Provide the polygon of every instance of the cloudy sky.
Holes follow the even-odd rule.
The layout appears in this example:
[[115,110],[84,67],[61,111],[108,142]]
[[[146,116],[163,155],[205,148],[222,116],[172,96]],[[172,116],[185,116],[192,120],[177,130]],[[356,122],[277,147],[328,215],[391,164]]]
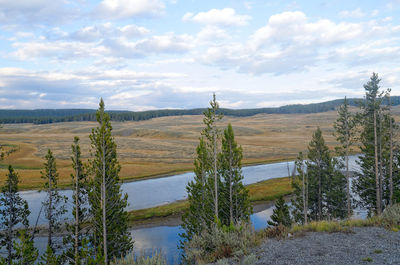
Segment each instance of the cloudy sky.
[[185,0],[0,0],[0,108],[26,109],[39,108],[96,108],[100,97],[104,98],[107,109],[124,110],[143,110],[165,108],[194,108],[207,106],[214,91],[222,107],[235,108],[251,108],[275,106],[297,103],[317,102],[344,97],[362,97],[364,92],[362,86],[374,71],[380,74],[382,87],[391,87],[394,95],[400,95],[400,0],[377,1],[294,1]]

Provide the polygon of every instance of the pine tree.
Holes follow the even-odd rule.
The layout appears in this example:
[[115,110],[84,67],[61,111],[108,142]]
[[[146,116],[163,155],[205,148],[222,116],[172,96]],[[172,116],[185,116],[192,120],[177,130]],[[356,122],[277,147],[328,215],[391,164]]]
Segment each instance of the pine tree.
[[219,220],[219,193],[218,188],[221,181],[218,174],[218,156],[219,150],[218,145],[218,141],[220,137],[220,132],[217,126],[217,122],[222,119],[222,115],[218,114],[219,110],[219,105],[216,99],[215,93],[213,95],[213,99],[210,103],[210,107],[204,112],[204,117],[203,122],[206,126],[202,133],[206,141],[207,152],[209,153],[209,158],[211,162],[208,171],[208,184],[212,191],[214,204],[213,205],[214,214],[216,219]]
[[383,192],[382,181],[383,177],[382,174],[384,166],[384,160],[382,156],[383,153],[381,149],[387,144],[381,142],[386,138],[380,133],[383,133],[384,125],[384,121],[382,113],[382,97],[383,93],[379,91],[379,84],[381,80],[376,73],[373,73],[369,81],[364,86],[366,93],[365,101],[361,106],[362,112],[357,117],[361,127],[360,141],[361,139],[361,154],[359,157],[359,164],[361,168],[361,172],[357,174],[357,178],[353,181],[353,189],[359,198],[358,203],[363,207],[369,209],[369,216],[373,213],[380,214],[382,210],[382,190]]
[[19,225],[29,226],[28,219],[27,219],[30,213],[27,202],[21,198],[18,192],[18,188],[19,178],[17,173],[16,173],[11,165],[9,165],[7,177],[5,185],[1,188],[0,203],[0,243],[2,247],[6,247],[7,252],[7,256],[5,258],[5,264],[11,265],[13,261],[17,256],[17,255],[13,248],[13,241],[17,238],[18,234],[16,227]]
[[242,152],[242,148],[236,144],[233,130],[231,124],[228,124],[228,128],[224,130],[224,134],[222,140],[222,149],[219,155],[219,175],[223,181],[220,193],[221,201],[220,219],[221,223],[228,226],[248,221],[252,210],[250,203],[248,192],[242,181],[243,179],[243,175],[241,169],[241,161],[243,157]]
[[24,230],[19,231],[18,241],[14,241],[14,250],[15,248],[17,258],[13,265],[30,265],[35,264],[36,261],[39,255],[38,250],[35,248],[34,243],[33,237],[29,234],[27,229],[22,229]]
[[76,264],[74,265],[82,264],[82,242],[86,236],[86,232],[83,225],[87,221],[87,206],[84,205],[88,203],[87,192],[88,183],[87,180],[87,176],[81,158],[81,153],[79,143],[79,137],[75,137],[73,145],[71,146],[72,150],[72,154],[71,159],[74,172],[71,176],[73,193],[72,197],[74,205],[72,212],[74,220],[73,224],[67,224],[68,235],[64,237],[64,246],[70,245],[71,247],[67,249],[64,255],[67,261],[71,264]]
[[57,251],[61,248],[60,244],[56,243],[53,238],[55,233],[60,231],[61,227],[61,221],[62,216],[66,213],[66,206],[67,198],[59,194],[58,187],[58,174],[56,166],[56,162],[52,152],[48,148],[48,152],[45,157],[46,161],[44,165],[45,167],[44,171],[41,171],[42,177],[45,181],[43,188],[43,191],[47,192],[46,200],[42,202],[43,207],[45,210],[45,217],[48,222],[48,238],[47,249],[50,251],[46,251],[47,255],[42,256],[42,260],[47,264],[54,258],[56,257]]
[[305,170],[304,161],[304,157],[302,152],[300,152],[295,162],[295,169],[298,175],[293,174],[292,182],[292,186],[294,190],[294,198],[291,199],[292,207],[292,214],[295,222],[303,224],[307,224],[308,218],[308,176]]
[[345,163],[346,179],[347,183],[346,184],[347,212],[348,219],[350,218],[352,213],[350,186],[349,160],[349,155],[352,150],[351,148],[355,141],[355,136],[356,123],[355,116],[349,111],[349,107],[348,102],[345,96],[344,103],[338,108],[338,117],[334,124],[335,133],[337,140],[341,145],[338,147],[336,149],[340,156],[342,156]]
[[111,133],[112,129],[109,115],[105,112],[102,98],[96,116],[99,126],[93,130],[90,136],[92,148],[92,155],[95,157],[90,161],[91,167],[94,177],[91,190],[89,194],[90,209],[92,217],[93,235],[92,243],[96,248],[96,255],[104,257],[104,264],[109,264],[110,259],[126,255],[133,248],[133,243],[128,228],[128,214],[125,209],[127,205],[127,194],[123,195],[119,183],[119,176],[120,166],[117,159],[116,145]]
[[202,136],[196,149],[197,157],[194,162],[194,171],[195,175],[194,179],[187,184],[186,188],[188,196],[189,208],[182,217],[182,228],[186,231],[181,236],[186,242],[192,239],[193,235],[199,235],[204,230],[210,228],[214,220],[214,212],[212,209],[213,203],[211,190],[208,187],[208,174],[210,166],[210,161],[205,142]]
[[345,176],[339,171],[339,167],[337,161],[331,157],[329,150],[324,141],[321,130],[317,128],[308,147],[308,161],[306,161],[308,186],[308,209],[311,220],[322,220],[328,218],[343,218],[347,215],[346,184]]
[[292,222],[289,210],[289,207],[285,202],[282,195],[281,197],[279,197],[275,204],[275,208],[273,209],[273,213],[270,218],[272,219],[267,222],[270,226],[277,226],[280,224],[289,227],[291,226]]
[[219,205],[222,203],[218,199],[220,192],[218,188],[222,184],[218,172],[218,159],[219,149],[218,145],[219,131],[216,124],[222,117],[218,112],[219,107],[214,94],[213,99],[210,103],[210,107],[204,113],[203,123],[206,125],[202,132],[199,144],[196,150],[197,156],[194,162],[195,170],[194,169],[195,176],[194,180],[189,182],[186,188],[188,196],[189,208],[184,214],[182,218],[183,223],[182,228],[186,231],[180,236],[183,238],[182,247],[185,242],[190,241],[193,235],[198,235],[205,230],[210,230],[215,221],[219,219]]

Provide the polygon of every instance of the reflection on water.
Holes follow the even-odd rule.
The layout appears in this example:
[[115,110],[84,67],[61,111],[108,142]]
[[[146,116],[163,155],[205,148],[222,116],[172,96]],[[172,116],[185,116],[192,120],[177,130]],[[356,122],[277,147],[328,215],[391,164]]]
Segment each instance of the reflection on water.
[[[128,194],[128,205],[127,210],[143,209],[161,205],[185,199],[187,198],[186,187],[187,183],[194,178],[194,173],[191,172],[163,178],[151,179],[125,183],[121,185],[123,192]],[[294,166],[294,161],[289,162],[284,162],[245,167],[242,169],[244,177],[243,183],[246,185],[269,179],[284,177],[288,176],[288,172],[292,173]],[[41,207],[41,203],[46,197],[45,193],[40,193],[36,191],[25,191],[21,193],[22,197],[28,201],[31,212],[29,219],[31,225],[35,223]],[[71,218],[72,202],[72,190],[64,190],[59,193],[68,197],[69,201],[67,205],[68,212],[63,216],[66,218]],[[349,160],[350,169],[355,170],[359,167],[355,162],[357,156],[352,156]],[[45,224],[46,220],[42,217],[39,217],[39,224]]]
[[[121,184],[124,192],[128,193],[129,203],[128,210],[146,208],[173,202],[177,200],[185,199],[187,196],[185,187],[188,181],[193,179],[193,173],[186,173],[164,178],[152,179]],[[137,229],[131,230],[132,235],[134,239],[134,250],[136,254],[142,254],[149,255],[156,250],[160,250],[166,255],[169,264],[174,264],[179,262],[181,252],[177,247],[180,239],[179,234],[184,231],[178,226],[160,226],[158,227]],[[288,165],[290,173],[293,169],[294,165],[293,161],[263,165],[243,167],[244,181],[246,185],[268,179],[283,177],[288,176]],[[34,225],[41,207],[41,203],[45,198],[45,194],[34,191],[25,191],[20,193],[28,202],[31,210],[30,223]],[[272,214],[273,206],[265,210],[251,215],[251,221],[256,231],[267,227],[267,221]],[[47,241],[47,237],[39,237],[35,239],[35,245],[43,252],[46,246]],[[356,156],[350,157],[350,170],[357,170],[358,167],[355,162]],[[362,218],[366,218],[366,212],[359,209],[355,211],[355,217]],[[71,190],[65,190],[60,193],[70,198],[72,194]],[[43,224],[47,222],[42,215],[39,219],[39,224]],[[69,210],[72,210],[72,203],[68,203]],[[68,212],[66,216],[71,216]]]

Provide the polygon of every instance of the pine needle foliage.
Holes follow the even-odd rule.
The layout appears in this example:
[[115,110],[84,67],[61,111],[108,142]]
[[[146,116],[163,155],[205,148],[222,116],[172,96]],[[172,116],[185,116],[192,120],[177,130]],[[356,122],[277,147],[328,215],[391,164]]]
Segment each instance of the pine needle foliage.
[[48,237],[47,250],[45,254],[41,259],[50,262],[47,258],[51,259],[56,258],[57,252],[61,249],[62,245],[54,240],[54,234],[61,231],[62,220],[62,216],[66,213],[66,207],[67,197],[63,196],[59,193],[58,184],[58,175],[55,158],[52,152],[49,148],[47,154],[45,157],[44,171],[41,172],[42,178],[45,182],[42,191],[46,192],[46,200],[43,201],[42,204],[45,211],[45,217],[48,223]]
[[250,214],[252,213],[252,208],[250,204],[248,189],[244,186],[243,181],[242,166],[241,161],[243,157],[241,146],[238,146],[234,136],[234,132],[230,123],[223,133],[221,153],[219,155],[219,170],[220,179],[222,180],[220,193],[221,195],[220,220],[222,224],[228,226],[232,224],[234,225],[249,221]]
[[73,145],[71,146],[72,152],[71,158],[72,162],[73,174],[71,174],[72,188],[73,195],[72,196],[72,200],[74,205],[72,211],[73,221],[72,223],[68,223],[66,229],[68,233],[63,239],[64,247],[67,249],[64,254],[65,262],[76,265],[85,264],[83,257],[83,241],[88,237],[87,226],[82,225],[88,221],[88,210],[87,206],[88,200],[88,183],[87,174],[81,159],[81,152],[79,144],[79,137],[75,137]]
[[133,243],[128,228],[128,214],[125,209],[127,205],[127,194],[122,194],[119,179],[120,166],[117,159],[116,144],[112,135],[112,128],[109,115],[105,111],[104,101],[101,99],[98,110],[96,114],[98,126],[92,130],[90,137],[92,149],[91,153],[93,158],[90,162],[91,171],[94,176],[89,194],[89,198],[92,227],[92,244],[96,249],[96,256],[104,258],[104,264],[108,264],[112,258],[126,255],[133,248]]
[[276,202],[275,204],[275,208],[273,209],[273,213],[267,223],[271,226],[277,226],[281,224],[287,227],[291,227],[292,221],[290,214],[289,207],[286,203],[282,195]]
[[17,228],[22,225],[26,227],[30,226],[27,219],[30,213],[27,202],[19,196],[18,190],[19,176],[9,164],[7,178],[5,184],[1,189],[0,200],[0,246],[6,248],[7,254],[4,260],[5,264],[11,265],[18,255],[13,247],[13,242],[18,236],[18,232]]

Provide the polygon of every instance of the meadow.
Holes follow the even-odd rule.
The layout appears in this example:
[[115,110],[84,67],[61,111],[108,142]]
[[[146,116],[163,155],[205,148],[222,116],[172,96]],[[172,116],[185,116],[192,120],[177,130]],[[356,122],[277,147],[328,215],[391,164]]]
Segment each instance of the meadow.
[[[192,170],[196,147],[203,126],[201,114],[192,116],[177,116],[157,118],[145,121],[129,122],[112,122],[114,135],[118,148],[118,156],[122,168],[120,175],[122,181],[147,178],[178,173]],[[0,129],[0,142],[6,150],[15,149],[0,162],[0,183],[4,183],[8,164],[12,164],[20,175],[21,189],[38,188],[42,185],[41,173],[47,149],[51,148],[57,160],[57,165],[60,177],[59,182],[61,186],[68,186],[70,182],[71,164],[71,146],[74,136],[80,136],[82,155],[85,161],[90,157],[90,142],[89,135],[92,129],[97,126],[97,122],[66,122],[60,123],[38,125],[30,124],[3,124]],[[333,149],[336,144],[332,125],[337,115],[336,111],[311,114],[261,114],[249,117],[224,117],[220,125],[221,131],[229,122],[233,126],[238,143],[242,146],[244,155],[243,164],[255,164],[294,159],[299,151],[305,151],[313,133],[318,126],[322,129],[327,145]],[[395,107],[394,112],[399,119],[400,107]]]

